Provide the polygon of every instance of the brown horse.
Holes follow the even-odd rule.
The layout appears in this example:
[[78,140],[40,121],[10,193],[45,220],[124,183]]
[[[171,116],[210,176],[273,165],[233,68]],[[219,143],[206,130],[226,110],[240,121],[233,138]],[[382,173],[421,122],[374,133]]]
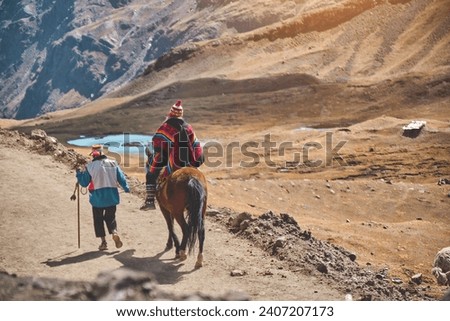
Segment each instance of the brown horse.
[[[187,258],[186,251],[186,246],[188,249],[188,253],[191,253],[195,245],[198,235],[199,245],[199,251],[195,267],[198,268],[203,265],[203,245],[205,237],[204,221],[207,204],[207,183],[205,177],[201,171],[195,168],[189,167],[184,167],[174,172],[167,177],[158,179],[158,185],[156,193],[156,198],[166,221],[169,232],[169,236],[166,246],[166,250],[171,249],[175,243],[176,257],[182,261]],[[183,236],[181,243],[174,231],[174,220],[176,220],[181,228]]]

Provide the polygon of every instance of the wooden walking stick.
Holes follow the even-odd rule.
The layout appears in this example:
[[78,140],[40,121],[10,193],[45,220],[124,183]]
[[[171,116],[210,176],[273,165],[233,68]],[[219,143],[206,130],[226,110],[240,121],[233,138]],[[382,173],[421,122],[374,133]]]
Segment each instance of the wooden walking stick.
[[78,182],[77,185],[77,216],[78,234],[78,248],[80,248],[80,190]]
[[[74,193],[73,194],[70,199],[73,200],[77,199],[77,221],[78,229],[77,227],[78,233],[78,248],[80,248],[80,191],[79,184],[78,181],[75,185]],[[77,192],[77,196],[75,195],[75,191]]]
[[[75,189],[73,194],[70,199],[73,200],[77,199],[77,220],[78,244],[78,248],[80,248],[80,186],[78,182],[78,180],[75,184]],[[74,163],[73,168],[73,169],[77,171],[83,166],[86,164],[86,159],[80,155],[78,154],[77,153],[75,165]],[[81,190],[81,194],[85,195],[88,192],[84,193]],[[77,196],[75,195],[75,191],[77,192]]]

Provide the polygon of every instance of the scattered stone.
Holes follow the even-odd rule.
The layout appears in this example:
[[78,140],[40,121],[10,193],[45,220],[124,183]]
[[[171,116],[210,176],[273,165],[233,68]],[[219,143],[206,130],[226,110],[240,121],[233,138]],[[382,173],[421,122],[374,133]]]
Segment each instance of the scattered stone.
[[422,274],[420,273],[418,273],[416,274],[411,277],[411,281],[418,285],[421,284],[423,280],[422,279]]
[[277,238],[274,244],[274,247],[284,247],[286,244],[286,237],[284,236]]
[[206,216],[215,216],[220,215],[220,211],[219,211],[216,209],[207,209],[206,212]]
[[47,136],[46,132],[44,130],[40,129],[35,129],[31,131],[31,136],[30,134],[31,139],[45,139]]
[[320,262],[316,267],[319,272],[326,274],[328,273],[328,269],[327,265],[322,262]]
[[356,261],[357,256],[355,255],[357,254],[351,253],[350,252],[348,256],[349,258],[352,262]]
[[57,150],[54,154],[53,156],[56,158],[64,157],[66,154],[64,150]]
[[449,292],[448,290],[444,296],[441,300],[444,301],[450,301],[450,289]]
[[243,221],[242,221],[239,227],[241,231],[243,231],[248,228],[250,223],[249,224],[249,220],[245,220]]
[[46,139],[45,140],[47,144],[53,144],[53,145],[58,143],[58,141],[55,137],[49,136],[48,136],[44,138]]
[[214,186],[218,184],[217,180],[213,179],[208,179],[208,181],[207,179],[208,183]]
[[231,227],[234,228],[240,228],[241,223],[245,220],[250,220],[252,219],[252,215],[251,214],[246,212],[243,212],[238,215],[238,216],[234,218],[230,217],[231,221]]
[[253,233],[258,234],[262,232],[260,228],[258,227],[254,227],[253,232]]
[[440,250],[436,255],[433,264],[433,269],[431,270],[432,274],[436,277],[437,283],[440,285],[450,285],[450,247],[447,247]]
[[241,276],[245,276],[247,273],[245,271],[236,269],[236,270],[231,271],[230,274],[232,277]]
[[443,185],[450,184],[450,179],[442,178],[441,180],[440,178],[437,184],[439,185]]
[[395,284],[401,284],[404,282],[399,278],[395,277],[390,280]]

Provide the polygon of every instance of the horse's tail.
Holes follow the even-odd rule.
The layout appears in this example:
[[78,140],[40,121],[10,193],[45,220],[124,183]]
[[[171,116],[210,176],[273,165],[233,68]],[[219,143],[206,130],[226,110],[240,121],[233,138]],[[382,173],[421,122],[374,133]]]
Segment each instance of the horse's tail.
[[187,208],[188,218],[189,234],[187,242],[188,252],[191,253],[194,248],[195,244],[197,240],[197,234],[204,235],[204,216],[203,218],[204,207],[206,204],[206,199],[207,195],[204,187],[200,181],[195,178],[191,178],[188,183],[188,191]]

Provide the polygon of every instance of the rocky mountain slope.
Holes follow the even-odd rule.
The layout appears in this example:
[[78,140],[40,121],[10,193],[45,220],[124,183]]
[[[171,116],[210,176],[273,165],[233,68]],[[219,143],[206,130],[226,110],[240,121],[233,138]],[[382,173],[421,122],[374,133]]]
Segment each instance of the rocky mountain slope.
[[[79,0],[72,2],[58,2],[21,0],[16,2],[0,1],[0,80],[1,118],[27,119],[52,111],[78,107],[114,91],[114,97],[148,93],[184,82],[214,78],[223,92],[232,92],[231,85],[220,81],[248,80],[256,82],[261,78],[263,83],[256,85],[258,92],[267,90],[266,80],[274,77],[271,83],[278,83],[278,76],[307,74],[314,81],[345,83],[353,82],[364,83],[396,78],[409,74],[448,74],[450,19],[447,14],[450,1],[402,0],[380,1],[365,0],[289,1],[255,0],[251,1],[203,0],[199,1],[95,0]],[[302,83],[292,79],[288,87],[299,87]],[[168,96],[167,90],[162,90],[158,96]],[[213,79],[208,84],[216,84]]]
[[2,85],[0,92],[2,106],[1,117],[13,117],[19,119],[31,118],[49,111],[78,107],[82,104],[95,99],[109,91],[128,82],[143,71],[150,61],[164,54],[171,48],[198,37],[216,37],[214,30],[204,30],[192,24],[193,30],[174,30],[170,26],[195,8],[195,1],[178,1],[166,2],[162,1],[116,0],[38,1],[23,0],[23,1],[0,1],[0,22],[2,26],[0,34],[0,45],[1,49],[0,74]]

